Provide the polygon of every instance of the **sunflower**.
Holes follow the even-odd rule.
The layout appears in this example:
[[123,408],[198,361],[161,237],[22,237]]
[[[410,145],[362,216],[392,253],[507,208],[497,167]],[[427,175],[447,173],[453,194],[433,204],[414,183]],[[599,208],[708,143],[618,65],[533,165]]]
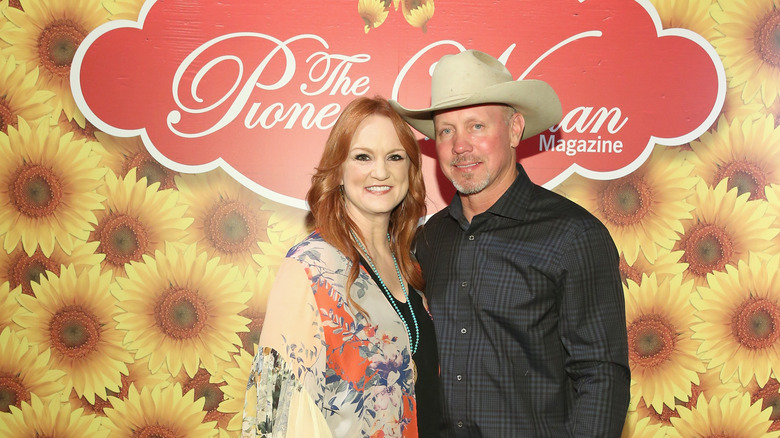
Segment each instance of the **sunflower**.
[[101,186],[98,192],[106,198],[104,210],[97,213],[97,225],[88,240],[99,242],[97,252],[104,254],[107,268],[113,271],[114,275],[123,275],[125,267],[131,261],[141,262],[143,255],[153,255],[156,250],[162,250],[166,241],[179,241],[185,237],[187,227],[192,223],[192,219],[184,216],[186,206],[177,204],[178,192],[171,190],[158,190],[156,183],[148,187],[145,181],[137,181],[135,169],[131,169],[124,178],[119,178],[112,172],[108,172],[105,185]]
[[93,413],[99,416],[105,416],[105,409],[112,407],[109,399],[113,397],[122,400],[126,400],[129,390],[131,384],[137,388],[152,387],[158,386],[165,387],[170,384],[170,374],[163,372],[152,373],[149,368],[148,359],[144,358],[127,364],[128,374],[121,376],[121,383],[119,391],[107,391],[107,398],[102,398],[96,395],[94,403],[91,403],[83,397],[79,397],[74,391],[71,391],[69,402],[76,408],[84,408],[85,412],[89,413]]
[[22,328],[12,321],[13,316],[19,312],[22,309],[17,300],[17,298],[22,292],[20,287],[11,287],[9,282],[7,281],[0,283],[0,330],[8,328],[18,331]]
[[277,271],[282,261],[291,247],[296,243],[300,241],[299,235],[294,235],[285,239],[282,237],[286,234],[282,231],[278,232],[272,231],[268,231],[268,242],[257,242],[261,253],[253,255],[254,261],[261,266],[270,270],[270,276],[269,281],[273,282]]
[[231,352],[236,352],[241,342],[237,333],[247,331],[247,319],[238,315],[246,306],[251,294],[236,267],[220,263],[220,259],[210,258],[206,252],[198,252],[195,244],[182,248],[166,241],[164,252],[156,250],[154,258],[144,255],[144,263],[133,262],[126,268],[127,278],[119,277],[115,280],[120,287],[113,290],[124,312],[116,317],[120,328],[127,331],[125,343],[137,350],[136,359],[149,356],[150,369],[155,372],[166,362],[169,374],[177,375],[183,366],[189,376],[194,376],[201,361],[208,371],[213,372],[218,369],[218,360],[229,361]]
[[775,438],[780,437],[780,432],[769,432],[768,429],[772,423],[770,419],[771,409],[762,410],[761,403],[751,403],[749,394],[727,397],[714,397],[709,400],[701,396],[693,409],[680,408],[680,417],[670,419],[674,428],[669,430],[668,436],[684,438],[693,437],[754,437]]
[[710,41],[720,34],[714,31],[715,23],[709,12],[710,7],[710,3],[697,0],[650,0],[658,13],[664,29],[675,28],[682,28],[691,30]]
[[[99,132],[95,126],[88,121],[84,122],[83,126],[79,124],[76,120],[68,120],[65,114],[61,112],[57,124],[60,128],[62,132],[72,132],[75,139],[81,140],[81,139],[93,142],[97,142],[96,132]],[[95,146],[95,152],[97,152],[99,148]]]
[[38,70],[34,69],[28,72],[24,64],[17,64],[13,55],[7,57],[0,52],[0,131],[7,133],[7,126],[17,126],[19,117],[33,123],[41,122],[45,118],[50,117],[52,113],[52,107],[46,103],[55,95],[51,91],[41,90],[36,87],[38,79]]
[[246,388],[248,377],[248,371],[252,364],[254,355],[246,350],[242,350],[233,356],[230,366],[225,369],[220,378],[226,383],[222,390],[225,398],[218,408],[218,410],[230,416],[229,424],[224,428],[230,431],[236,431],[241,429],[242,417],[246,392]]
[[780,23],[780,0],[767,0],[759,2],[747,2],[740,0],[720,0],[709,10],[716,23],[715,29],[723,36],[717,36],[711,41],[721,58],[732,86],[743,87],[742,94],[743,101],[748,102],[759,96],[767,108],[776,101],[780,81],[780,55],[774,37]]
[[[195,400],[204,399],[203,409],[206,413],[203,423],[216,422],[217,427],[222,428],[226,427],[231,419],[231,415],[217,410],[225,398],[223,389],[227,383],[221,377],[224,369],[231,362],[220,362],[217,372],[211,373],[203,368],[199,368],[195,375],[191,377],[183,370],[175,377],[175,382],[181,385],[184,393],[194,390],[194,396]],[[248,377],[248,372],[245,371]]]
[[306,223],[306,218],[309,211],[280,204],[270,201],[266,201],[263,206],[263,210],[270,213],[267,223],[267,230],[279,233],[279,239],[283,241],[292,239],[297,242],[303,240],[309,233]]
[[780,141],[780,128],[776,128],[772,115],[743,120],[735,119],[729,124],[723,116],[721,117],[715,130],[704,134],[690,144],[694,154],[690,161],[695,165],[694,174],[702,178],[711,186],[715,186],[721,181],[728,179],[728,188],[737,188],[739,194],[750,193],[750,200],[765,199],[765,188],[771,183],[780,183],[780,151],[776,146]]
[[21,337],[9,327],[5,327],[0,334],[0,412],[10,412],[10,406],[21,408],[22,402],[30,403],[32,394],[46,401],[53,399],[59,400],[60,394],[64,387],[62,380],[65,372],[48,367],[51,353],[49,349],[39,350],[38,346],[29,342],[27,338]]
[[110,12],[110,20],[117,20],[121,19],[134,21],[138,21],[140,12],[145,0],[103,0],[103,6]]
[[379,27],[385,20],[389,12],[390,2],[389,0],[358,0],[358,12],[364,23],[364,30],[366,34],[372,29]]
[[658,246],[669,250],[679,237],[678,233],[682,231],[681,221],[691,217],[690,211],[694,208],[686,200],[697,179],[691,176],[694,167],[684,159],[689,152],[664,146],[656,146],[647,162],[631,174],[615,180],[603,181],[592,181],[576,174],[557,187],[556,191],[573,200],[594,214],[606,225],[629,265],[634,263],[640,252],[652,263],[658,257]]
[[[780,229],[780,184],[772,184],[765,188],[765,195],[768,205],[767,214],[775,218],[772,227]],[[780,234],[774,238],[774,244],[775,248],[780,248]]]
[[695,352],[700,342],[692,339],[690,325],[695,322],[693,308],[689,302],[694,282],[683,282],[683,275],[678,275],[659,282],[654,274],[642,279],[641,286],[629,280],[625,292],[629,350],[629,363],[632,373],[631,391],[644,399],[647,404],[661,412],[663,405],[674,407],[675,399],[686,400],[691,396],[691,384],[699,384],[697,372],[704,372],[706,366],[696,357]]
[[750,394],[751,400],[751,404],[761,401],[762,410],[771,409],[770,419],[773,424],[769,427],[769,431],[780,431],[780,383],[776,378],[772,378],[764,385],[759,385],[754,378],[744,389],[746,393]]
[[5,51],[9,54],[14,55],[17,61],[25,63],[28,70],[39,69],[41,74],[39,88],[55,93],[51,102],[56,118],[62,110],[70,120],[75,118],[82,127],[85,121],[83,114],[77,109],[70,87],[69,79],[71,63],[78,47],[90,31],[107,21],[107,12],[101,5],[101,0],[19,0],[23,10],[8,7],[4,12],[9,22],[3,29],[1,38],[10,45]]
[[183,438],[212,436],[215,432],[215,422],[206,423],[202,422],[206,412],[202,410],[205,400],[194,398],[194,390],[182,395],[182,386],[177,383],[164,388],[157,386],[153,388],[144,387],[139,391],[134,385],[130,387],[127,398],[123,400],[113,397],[109,400],[113,407],[105,409],[105,413],[109,420],[103,424],[109,431],[112,437],[120,438],[153,437],[179,437]]
[[683,234],[673,249],[685,251],[681,261],[689,265],[686,275],[694,279],[697,286],[706,284],[707,274],[724,270],[726,265],[735,265],[740,260],[746,259],[749,251],[764,251],[772,247],[772,240],[778,233],[778,229],[772,227],[773,217],[765,215],[767,204],[764,200],[748,201],[748,194],[738,195],[737,188],[727,190],[727,181],[722,181],[714,188],[709,188],[704,181],[700,180],[693,194],[688,199],[695,207],[693,219],[683,221]]
[[652,407],[647,405],[644,400],[639,397],[632,394],[632,404],[640,418],[650,418],[650,424],[660,424],[671,425],[671,417],[679,417],[678,408],[683,407],[691,410],[696,404],[701,396],[710,399],[715,396],[720,397],[730,396],[741,391],[743,386],[735,379],[730,379],[723,383],[720,378],[720,373],[716,370],[709,369],[704,372],[699,374],[699,384],[691,384],[691,396],[686,400],[676,399],[674,408],[664,405],[662,411],[657,411]]
[[21,291],[28,295],[33,295],[32,283],[40,283],[40,277],[51,271],[55,277],[59,275],[61,265],[73,265],[77,269],[99,265],[104,258],[103,254],[95,254],[99,243],[76,241],[71,254],[66,254],[60,247],[55,247],[51,255],[47,257],[38,247],[32,255],[27,254],[19,244],[10,254],[0,250],[0,281],[8,281],[13,288],[21,286]]
[[403,15],[407,22],[414,27],[421,28],[422,32],[427,32],[427,23],[434,15],[434,0],[400,0]]
[[33,283],[34,297],[22,294],[17,298],[26,311],[13,318],[22,328],[19,335],[28,337],[31,342],[53,351],[49,367],[66,372],[63,378],[65,395],[73,389],[92,403],[97,395],[106,399],[107,390],[118,392],[122,374],[127,374],[126,362],[130,362],[133,358],[122,346],[123,333],[117,329],[114,318],[118,313],[115,299],[109,292],[110,274],[101,274],[99,265],[78,271],[72,266],[62,268],[59,276],[41,277],[40,284]]
[[628,412],[621,435],[621,438],[662,438],[666,436],[666,431],[670,428],[666,425],[651,422],[651,418],[640,418],[638,414],[635,412]]
[[112,136],[97,130],[95,136],[102,147],[98,150],[101,157],[101,163],[123,178],[132,169],[136,168],[136,175],[138,179],[145,178],[148,185],[159,183],[159,189],[176,189],[175,177],[179,174],[165,167],[152,157],[146,149],[140,136],[125,138]]
[[264,267],[258,272],[251,270],[247,270],[245,277],[248,289],[252,292],[252,297],[248,302],[248,308],[239,314],[250,321],[247,325],[248,331],[237,334],[241,340],[241,347],[254,355],[264,322],[267,305],[268,296],[272,283],[271,279],[272,275],[269,269]]
[[[4,11],[9,7],[16,7],[8,2],[10,0],[0,0],[0,33],[4,32],[3,31],[3,27],[7,25],[9,26],[13,26],[13,24],[9,24],[7,19],[5,16]],[[1,37],[0,40],[0,51],[9,46],[9,44],[5,42]],[[18,3],[18,0],[12,0],[10,1]]]
[[18,130],[9,126],[8,135],[0,132],[0,203],[0,237],[4,236],[4,250],[10,253],[21,240],[25,253],[31,256],[39,246],[46,257],[53,253],[56,242],[66,254],[71,253],[76,240],[86,240],[92,227],[89,223],[97,223],[93,211],[102,209],[103,197],[96,192],[106,171],[98,166],[98,157],[90,154],[91,145],[83,141],[74,141],[71,134],[60,135],[59,128],[41,124],[35,130],[20,118]]
[[[769,111],[759,101],[755,100],[748,102],[744,102],[742,98],[742,87],[728,87],[726,91],[724,103],[721,112],[721,117],[730,123],[735,119],[746,120],[761,117],[762,113],[775,114],[775,120],[778,120],[780,113],[776,113]],[[710,129],[715,128],[718,122],[717,120]],[[779,105],[780,103],[776,101],[775,106]],[[780,106],[777,110],[780,111]]]
[[46,403],[33,394],[29,402],[23,402],[20,408],[13,406],[10,413],[0,412],[0,436],[19,438],[52,437],[80,437],[103,438],[108,436],[109,431],[99,427],[101,422],[95,421],[95,415],[85,415],[81,409],[73,410],[69,404],[61,402],[56,396]]
[[263,210],[264,203],[259,195],[243,186],[225,172],[220,169],[205,174],[181,175],[175,179],[180,192],[180,202],[188,207],[188,216],[194,217],[194,223],[185,239],[186,243],[197,243],[208,253],[210,258],[218,257],[225,263],[237,265],[244,273],[248,267],[258,268],[251,257],[260,252],[258,242],[267,242],[268,212]]
[[630,265],[625,261],[624,255],[620,256],[619,266],[621,278],[625,287],[629,279],[640,285],[643,275],[656,274],[659,280],[669,276],[673,276],[684,273],[687,266],[687,264],[679,262],[684,252],[680,251],[671,251],[664,249],[659,249],[655,260],[652,264],[641,252],[638,256],[634,263]]
[[777,376],[780,371],[780,271],[780,255],[775,255],[770,258],[751,253],[748,261],[741,260],[736,267],[728,265],[725,272],[714,272],[708,279],[708,287],[703,286],[698,289],[698,296],[694,296],[691,301],[697,311],[696,316],[701,322],[693,325],[694,338],[703,340],[698,355],[709,362],[708,368],[721,367],[721,379],[726,380],[736,373],[744,387],[755,377],[758,384],[764,387],[772,374]]

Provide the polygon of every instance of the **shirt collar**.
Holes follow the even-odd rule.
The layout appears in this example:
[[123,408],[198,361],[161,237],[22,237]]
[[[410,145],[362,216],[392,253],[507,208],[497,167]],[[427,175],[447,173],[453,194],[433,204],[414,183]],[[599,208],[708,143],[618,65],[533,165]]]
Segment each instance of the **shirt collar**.
[[[519,173],[512,184],[504,193],[487,211],[492,214],[518,220],[523,220],[526,216],[526,208],[529,204],[533,190],[530,189],[535,185],[530,179],[522,166],[517,162],[516,167]],[[449,215],[457,221],[465,221],[461,199],[456,192],[449,206]]]

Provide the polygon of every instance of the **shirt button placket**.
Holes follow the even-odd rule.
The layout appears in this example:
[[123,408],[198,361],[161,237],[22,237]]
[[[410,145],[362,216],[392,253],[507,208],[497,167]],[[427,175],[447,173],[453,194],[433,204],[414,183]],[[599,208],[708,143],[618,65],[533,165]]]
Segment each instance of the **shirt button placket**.
[[460,273],[464,276],[458,284],[459,308],[457,320],[459,324],[455,333],[461,356],[453,370],[450,378],[454,378],[451,382],[453,392],[461,395],[452,401],[458,406],[453,406],[455,415],[461,419],[455,422],[457,428],[455,432],[457,437],[468,436],[467,418],[462,415],[467,413],[467,401],[470,397],[468,393],[466,378],[468,371],[469,352],[472,350],[470,330],[472,325],[473,313],[470,302],[470,290],[473,286],[472,280],[477,273],[478,263],[475,259],[476,251],[476,238],[474,234],[467,234],[463,243],[460,262]]

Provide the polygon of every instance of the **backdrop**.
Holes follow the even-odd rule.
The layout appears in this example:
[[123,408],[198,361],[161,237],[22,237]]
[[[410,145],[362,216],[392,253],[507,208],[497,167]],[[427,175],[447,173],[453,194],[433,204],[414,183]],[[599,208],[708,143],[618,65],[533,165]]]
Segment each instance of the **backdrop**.
[[[344,105],[358,96],[382,95],[414,108],[428,105],[431,69],[442,55],[468,49],[484,50],[504,62],[517,79],[544,79],[558,91],[565,115],[559,124],[521,143],[517,156],[534,181],[579,202],[605,223],[620,250],[632,373],[631,398],[624,437],[780,436],[780,133],[776,120],[780,113],[780,0],[491,0],[334,0],[326,2],[274,2],[263,0],[2,0],[0,10],[0,436],[238,436],[248,372],[265,314],[265,301],[278,265],[290,247],[306,235],[304,197],[328,132]],[[429,215],[444,207],[455,193],[437,168],[432,140],[421,137]]]

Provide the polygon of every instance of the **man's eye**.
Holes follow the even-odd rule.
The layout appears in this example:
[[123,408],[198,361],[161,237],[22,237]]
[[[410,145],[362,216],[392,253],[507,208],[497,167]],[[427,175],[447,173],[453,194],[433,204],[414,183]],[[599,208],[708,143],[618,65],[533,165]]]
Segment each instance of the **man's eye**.
[[447,135],[451,133],[451,129],[449,128],[444,128],[439,131],[439,135]]
[[476,123],[475,125],[474,123],[474,129],[480,130],[480,129],[484,128],[484,125],[480,123]]

